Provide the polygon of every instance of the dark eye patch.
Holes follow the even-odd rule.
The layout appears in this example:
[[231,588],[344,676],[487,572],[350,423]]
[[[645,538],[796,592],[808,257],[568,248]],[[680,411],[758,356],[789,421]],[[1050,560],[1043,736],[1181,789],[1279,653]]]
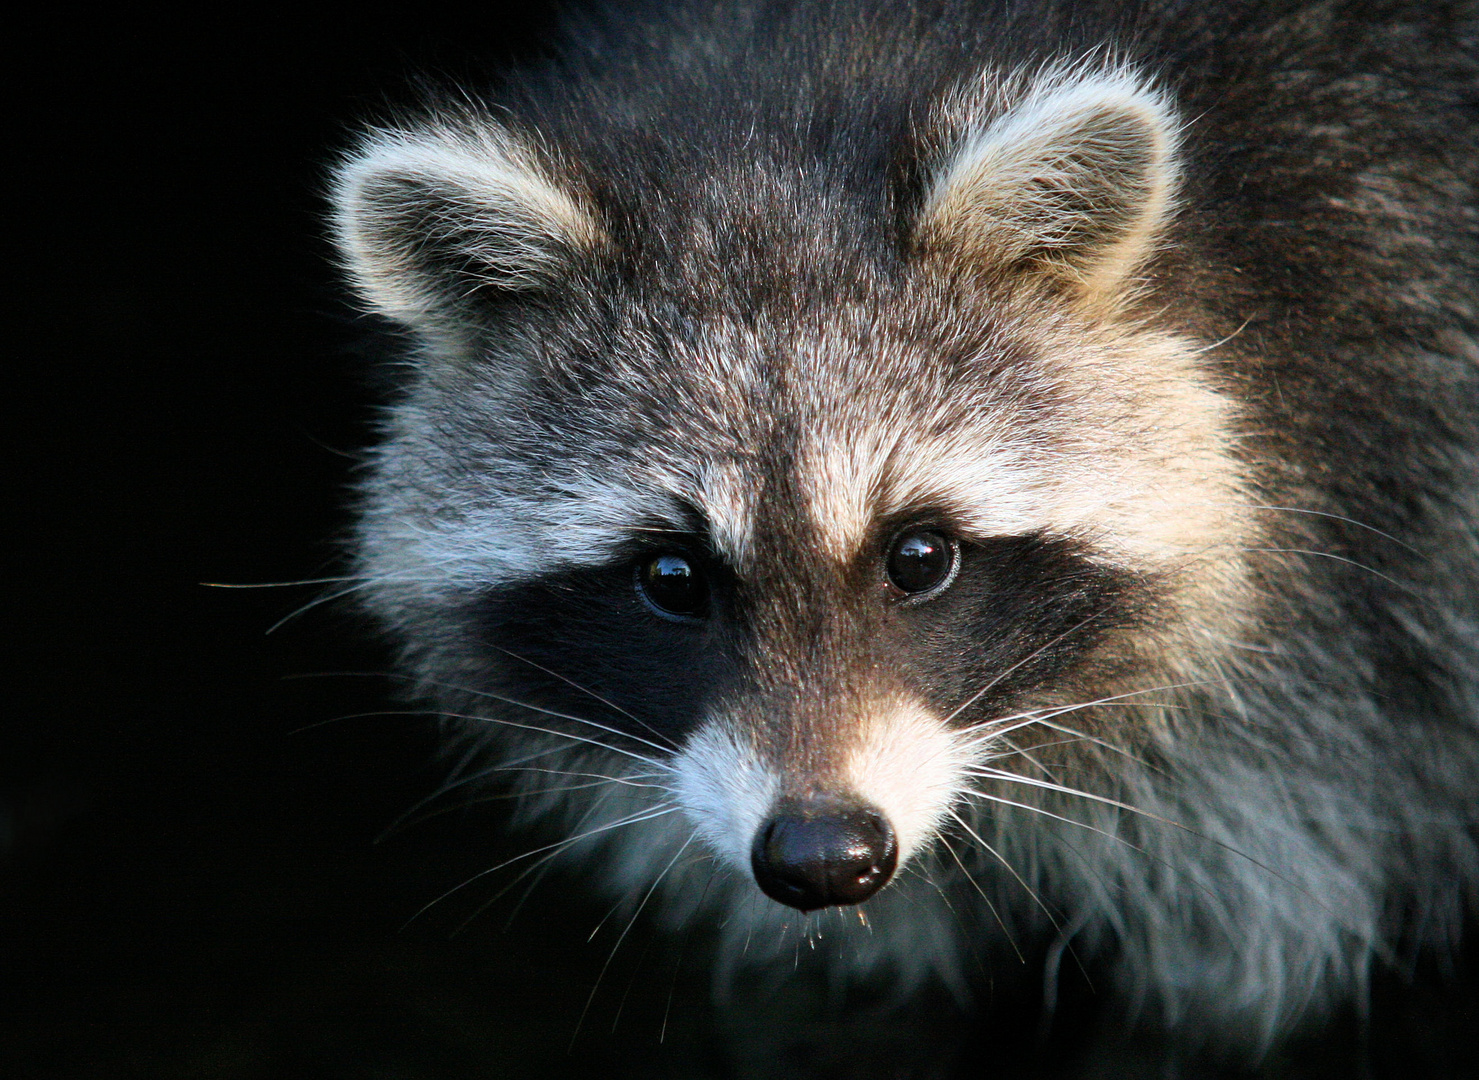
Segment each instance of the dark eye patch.
[[[720,618],[665,618],[653,611],[637,586],[637,575],[661,553],[643,551],[601,566],[564,569],[490,591],[478,601],[476,622],[503,678],[497,692],[544,708],[591,720],[651,741],[676,741],[697,723],[710,700],[733,680],[734,650]],[[723,600],[714,582],[722,573],[706,564],[704,605],[714,606]],[[581,731],[565,728],[587,736],[600,736],[599,730]],[[532,713],[530,723],[542,722]]]
[[897,607],[889,621],[895,658],[912,673],[921,690],[944,715],[952,712],[990,684],[990,690],[961,719],[969,720],[1026,690],[1048,684],[1074,666],[1107,631],[1133,622],[1137,617],[1133,597],[1145,595],[1144,583],[1134,575],[1092,562],[1075,542],[1035,534],[961,542],[958,569],[949,586],[924,605]]
[[[601,566],[563,569],[489,591],[476,602],[475,623],[495,672],[493,692],[671,747],[703,719],[714,701],[733,692],[764,645],[750,640],[751,604],[770,605],[769,590],[790,579],[781,572],[757,596],[755,584],[741,589],[725,566],[676,541],[634,550]],[[856,623],[861,638],[837,645],[881,660],[946,716],[989,685],[991,689],[962,714],[961,723],[978,720],[1025,692],[1069,675],[1108,631],[1131,624],[1140,617],[1135,598],[1149,595],[1146,581],[1095,562],[1075,542],[1038,535],[961,540],[944,524],[915,530],[945,537],[951,548],[953,571],[946,588],[926,580],[927,603],[887,602],[879,609],[877,561],[859,580],[859,593],[851,598],[814,596],[810,602],[859,604],[875,613]],[[601,731],[529,713],[529,724],[554,724],[581,736],[609,740]],[[674,578],[647,592],[643,572]],[[936,570],[922,555],[921,581]],[[701,575],[702,591],[679,569]],[[879,552],[886,557],[901,531]]]

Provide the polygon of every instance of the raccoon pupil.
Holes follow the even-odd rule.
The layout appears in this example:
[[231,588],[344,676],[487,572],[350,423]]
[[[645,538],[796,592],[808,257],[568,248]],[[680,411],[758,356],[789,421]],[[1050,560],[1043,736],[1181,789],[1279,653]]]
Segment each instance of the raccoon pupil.
[[890,582],[905,593],[916,594],[936,589],[946,582],[955,566],[955,547],[945,536],[932,530],[916,529],[905,533],[896,539],[887,559],[886,570]]
[[638,565],[638,584],[641,591],[650,603],[664,613],[682,616],[697,616],[705,610],[707,599],[707,588],[703,577],[696,566],[683,554],[667,553],[646,560]]

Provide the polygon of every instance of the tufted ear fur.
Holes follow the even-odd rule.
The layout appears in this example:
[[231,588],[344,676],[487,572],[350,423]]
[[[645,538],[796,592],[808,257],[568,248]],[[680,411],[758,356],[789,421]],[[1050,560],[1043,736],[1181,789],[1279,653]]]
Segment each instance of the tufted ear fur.
[[[1177,121],[1167,98],[1130,71],[1065,69],[1043,73],[1023,89],[989,88],[1005,108],[986,109],[966,103],[954,128],[961,133],[933,179],[915,229],[919,246],[956,262],[1003,268],[1036,270],[1089,298],[1108,299],[1119,293],[1138,264],[1148,255],[1168,214],[1176,177]],[[972,120],[971,112],[994,114],[988,121]]]
[[413,327],[469,307],[487,293],[536,289],[558,276],[577,253],[598,243],[600,227],[575,190],[560,184],[529,148],[504,129],[483,121],[475,128],[437,127],[376,131],[338,167],[331,190],[334,237],[353,282],[370,308]]

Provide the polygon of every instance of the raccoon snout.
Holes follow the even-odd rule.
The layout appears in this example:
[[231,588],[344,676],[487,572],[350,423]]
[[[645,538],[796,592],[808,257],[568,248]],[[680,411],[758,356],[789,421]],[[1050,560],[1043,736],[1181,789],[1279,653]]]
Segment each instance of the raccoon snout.
[[882,815],[868,807],[808,807],[804,805],[784,809],[762,824],[756,834],[751,853],[752,868],[758,885],[772,899],[805,912],[828,906],[862,903],[881,889],[891,877],[898,863],[898,846],[893,829]]

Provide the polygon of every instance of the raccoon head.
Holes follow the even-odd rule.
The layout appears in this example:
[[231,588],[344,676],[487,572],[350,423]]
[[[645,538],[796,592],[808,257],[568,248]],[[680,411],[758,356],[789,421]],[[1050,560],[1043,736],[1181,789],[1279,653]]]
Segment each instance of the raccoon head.
[[594,158],[572,165],[548,146],[597,142],[543,131],[539,140],[483,117],[445,118],[372,134],[338,171],[334,218],[345,263],[367,304],[418,335],[417,373],[391,413],[366,493],[357,546],[371,607],[401,635],[409,661],[441,699],[640,764],[615,780],[657,785],[657,813],[677,808],[712,854],[779,902],[801,910],[865,901],[950,829],[972,830],[961,801],[990,788],[1005,805],[1036,800],[1041,756],[1059,759],[1131,737],[1071,709],[1176,682],[1179,658],[1206,644],[1240,576],[1230,407],[1198,368],[1191,342],[1132,313],[1137,277],[1167,223],[1175,180],[1176,119],[1166,99],[1131,72],[1062,68],[1016,79],[985,78],[938,105],[923,138],[902,137],[871,187],[797,149],[717,130],[708,145],[612,125]]

